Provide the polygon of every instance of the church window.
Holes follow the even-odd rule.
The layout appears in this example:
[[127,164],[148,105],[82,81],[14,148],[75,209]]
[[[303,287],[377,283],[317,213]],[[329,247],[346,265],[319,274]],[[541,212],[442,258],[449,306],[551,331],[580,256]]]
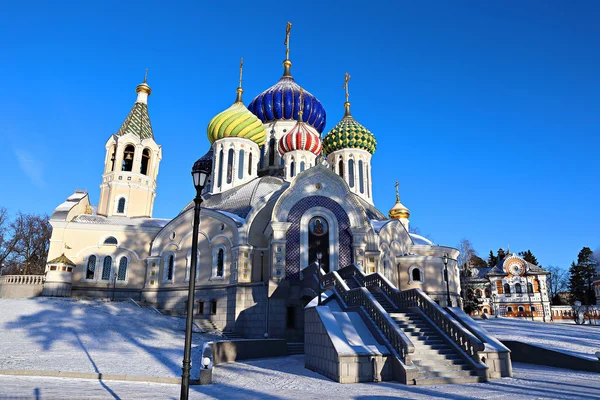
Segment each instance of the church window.
[[233,149],[229,149],[228,153],[227,170],[227,182],[229,185],[232,181],[233,173],[233,165],[234,151]]
[[224,267],[224,251],[223,249],[219,249],[217,255],[217,259],[216,276],[221,277],[223,277]]
[[240,150],[239,152],[238,161],[238,179],[243,179],[244,167],[244,150]]
[[531,306],[531,310],[532,312],[536,312],[537,311],[535,306]]
[[165,280],[167,281],[171,281],[173,280],[174,270],[174,255],[170,254],[167,258],[165,276]]
[[122,257],[120,260],[119,265],[117,279],[120,281],[125,281],[126,277],[128,264],[128,260],[127,257]]
[[525,311],[523,306],[518,306],[518,312],[523,312]]
[[252,168],[253,154],[251,153],[249,153],[248,160],[248,172],[247,172],[249,176],[252,174]]
[[112,264],[112,257],[108,256],[107,255],[104,259],[102,274],[102,280],[108,280],[110,279]]
[[86,279],[94,279],[95,270],[96,262],[96,257],[95,255],[91,255],[88,259],[87,267],[86,272]]
[[224,153],[222,148],[219,153],[219,167],[217,171],[218,177],[218,185],[216,185],[220,188],[222,185],[223,165],[223,161]]
[[412,271],[412,280],[415,281],[421,281],[421,273],[420,269],[416,268],[415,267]]
[[507,307],[507,312],[512,313],[513,312],[513,308],[510,306]]
[[485,288],[485,296],[486,298],[490,298],[491,297],[490,294],[490,288]]
[[110,236],[106,238],[104,242],[104,245],[117,245],[118,243],[117,239],[115,237],[111,236]]
[[300,163],[300,172],[303,172],[305,169],[305,163],[306,162],[302,161]]
[[290,164],[290,177],[293,177],[295,174],[295,163],[293,160]]
[[212,316],[217,314],[217,302],[218,301],[214,300],[210,302],[211,306],[210,312]]
[[483,311],[484,314],[488,314],[489,312],[487,308],[484,308]]
[[112,147],[111,156],[110,163],[111,161],[110,171],[114,171],[116,155],[116,146],[113,145]]
[[527,286],[528,293],[533,293],[533,285],[529,282],[528,281]]
[[118,200],[117,213],[123,214],[125,211],[125,207],[126,199],[123,197]]
[[359,187],[360,193],[364,193],[364,182],[363,180],[364,176],[363,165],[363,161],[361,160],[360,159],[358,163],[359,175]]
[[522,288],[520,283],[516,283],[515,286],[515,293],[520,294],[522,293]]
[[369,166],[367,165],[365,166],[366,182],[366,186],[367,196],[369,197],[371,196],[370,191],[369,173]]
[[143,150],[141,163],[140,168],[140,173],[146,175],[148,175],[148,169],[150,158],[150,150],[146,148],[146,149]]
[[338,164],[338,168],[339,176],[343,178],[344,176],[344,164],[342,159],[341,158]]
[[349,184],[350,188],[353,188],[354,186],[354,161],[355,160],[351,159],[348,161],[349,175]]
[[510,295],[511,291],[510,290],[510,286],[507,282],[505,285],[504,283],[504,290],[505,294]]
[[271,138],[269,142],[269,166],[273,166],[275,163],[275,150],[276,140],[273,138]]
[[122,171],[132,171],[134,155],[135,149],[133,145],[127,145],[125,149],[123,155],[122,167]]

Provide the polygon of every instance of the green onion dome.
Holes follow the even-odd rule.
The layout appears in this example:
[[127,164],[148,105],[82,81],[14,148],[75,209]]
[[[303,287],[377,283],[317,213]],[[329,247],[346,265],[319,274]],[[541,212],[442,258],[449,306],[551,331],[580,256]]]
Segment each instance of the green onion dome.
[[346,101],[345,105],[346,111],[343,119],[326,134],[322,141],[324,154],[329,154],[335,151],[348,148],[355,148],[365,150],[372,154],[375,152],[377,143],[374,134],[355,120],[350,113],[350,103]]
[[239,86],[236,93],[238,93],[236,101],[233,105],[215,116],[210,122],[207,129],[208,138],[211,144],[220,139],[228,137],[234,137],[245,138],[253,141],[260,146],[266,142],[266,131],[261,120],[248,110],[242,102],[242,96],[243,90]]

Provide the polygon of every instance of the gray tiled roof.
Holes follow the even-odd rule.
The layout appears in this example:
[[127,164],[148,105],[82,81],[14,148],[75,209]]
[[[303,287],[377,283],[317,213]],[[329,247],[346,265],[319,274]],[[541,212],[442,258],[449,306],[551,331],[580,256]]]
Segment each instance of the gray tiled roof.
[[138,218],[116,217],[107,217],[98,215],[80,214],[73,221],[78,223],[91,224],[121,225],[157,228],[161,228],[167,224],[170,220],[166,219],[150,218]]

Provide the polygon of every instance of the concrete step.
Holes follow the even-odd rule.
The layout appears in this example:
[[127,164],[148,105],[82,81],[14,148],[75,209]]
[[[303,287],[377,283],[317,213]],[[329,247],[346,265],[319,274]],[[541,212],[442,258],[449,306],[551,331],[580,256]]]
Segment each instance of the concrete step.
[[293,355],[304,354],[304,343],[302,342],[288,342],[287,345],[287,349],[288,355]]
[[220,332],[220,330],[215,326],[213,322],[208,319],[204,318],[194,318],[194,322],[200,329],[201,330],[205,332]]
[[245,339],[245,336],[239,333],[230,331],[225,331],[223,332],[222,332],[224,337],[229,340],[241,339]]
[[447,347],[449,348],[439,349],[425,349],[427,348],[422,349],[415,347],[414,355],[444,355],[442,356],[449,355],[455,355],[456,353],[454,349]]
[[457,384],[474,383],[485,382],[485,379],[480,377],[474,376],[468,377],[434,377],[418,378],[414,380],[414,385],[426,385],[449,384]]
[[414,348],[415,346],[415,351],[422,350],[441,350],[452,349],[450,346],[444,343],[434,344],[426,344],[419,342],[413,342]]
[[471,372],[471,368],[466,364],[441,364],[438,362],[432,362],[431,360],[427,360],[417,361],[413,360],[414,365],[421,371],[466,371]]
[[445,356],[441,358],[435,357],[437,358],[428,357],[422,358],[419,356],[410,358],[416,366],[420,366],[421,365],[426,367],[439,366],[455,366],[459,365],[464,366],[468,369],[470,369],[470,365],[466,364],[462,357],[457,355],[456,357],[452,356]]

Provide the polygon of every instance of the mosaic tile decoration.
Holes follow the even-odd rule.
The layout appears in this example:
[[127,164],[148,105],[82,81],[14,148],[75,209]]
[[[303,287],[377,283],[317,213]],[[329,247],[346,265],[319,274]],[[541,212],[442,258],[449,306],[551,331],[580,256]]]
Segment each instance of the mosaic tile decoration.
[[142,139],[153,138],[153,132],[149,117],[147,104],[140,103],[136,102],[120,128],[116,135],[121,136],[131,133]]
[[349,265],[353,262],[352,243],[352,236],[350,232],[350,222],[347,214],[343,208],[337,203],[327,197],[321,196],[312,196],[303,199],[294,205],[291,209],[288,216],[288,222],[292,223],[286,234],[286,278],[292,280],[299,280],[300,268],[300,221],[303,214],[309,209],[315,207],[322,207],[331,211],[336,217],[338,221],[339,233],[339,267],[343,267]]

